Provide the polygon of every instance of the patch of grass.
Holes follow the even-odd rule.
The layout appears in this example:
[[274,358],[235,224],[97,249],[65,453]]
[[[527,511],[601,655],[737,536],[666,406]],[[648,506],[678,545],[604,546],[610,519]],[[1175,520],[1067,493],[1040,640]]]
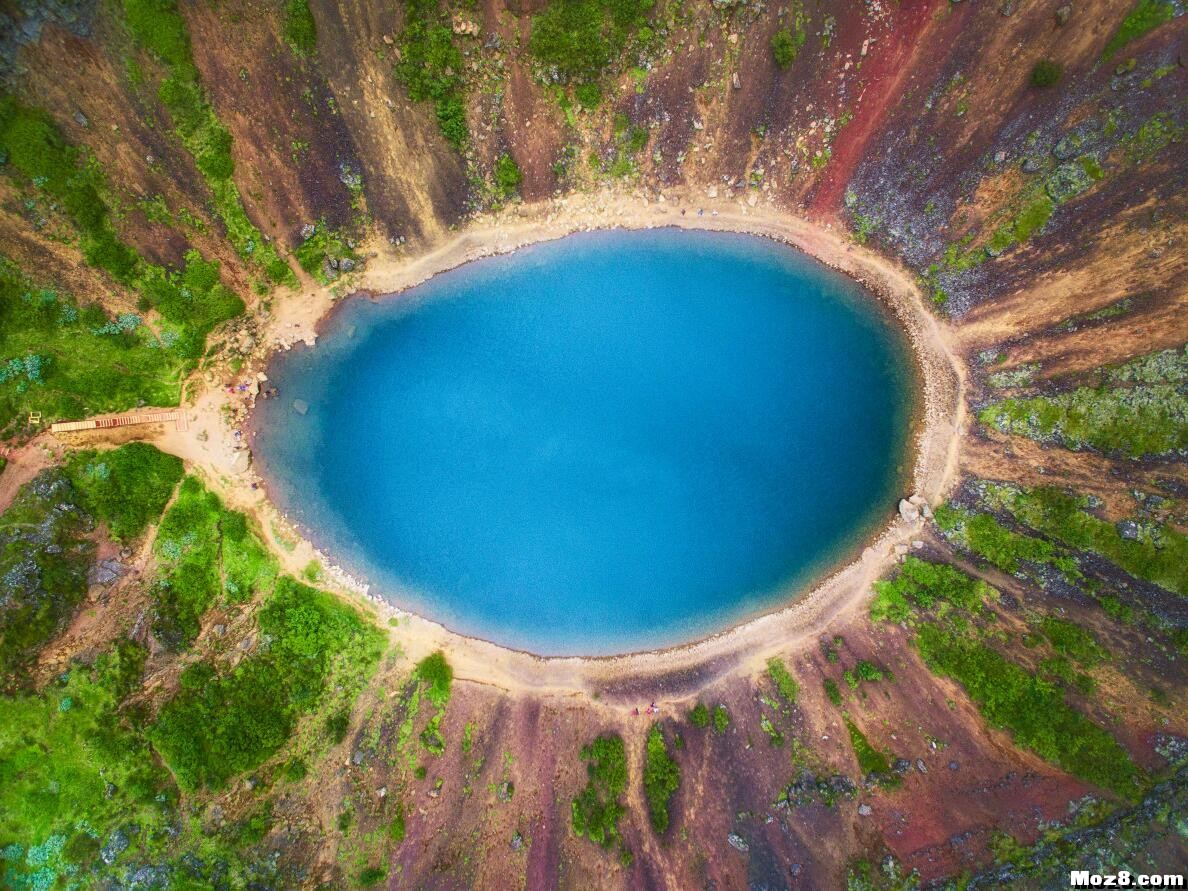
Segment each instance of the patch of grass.
[[11,505],[0,517],[0,575],[3,607],[0,611],[0,678],[6,686],[27,680],[22,670],[36,655],[42,646],[63,629],[87,591],[87,572],[95,553],[95,544],[83,536],[92,528],[92,520],[77,504],[77,494],[64,473],[57,469],[44,471],[21,488]]
[[861,731],[850,719],[846,717],[845,722],[851,743],[861,771],[865,775],[872,773],[884,774],[890,772],[890,764],[887,756],[872,745]]
[[1030,75],[1030,82],[1033,87],[1043,88],[1053,86],[1059,82],[1063,74],[1062,66],[1051,60],[1045,59],[1036,63]]
[[295,54],[301,57],[312,55],[316,50],[316,24],[308,4],[308,0],[290,0],[286,3],[282,30],[283,37]]
[[260,638],[269,642],[229,671],[220,672],[207,662],[195,662],[183,672],[180,689],[162,708],[148,735],[184,789],[222,788],[228,780],[261,764],[284,746],[300,716],[313,710],[332,685],[357,690],[374,668],[383,650],[383,634],[352,608],[332,596],[282,576],[258,617]]
[[990,514],[974,513],[957,505],[943,505],[935,510],[935,522],[949,541],[971,552],[1007,573],[1017,574],[1024,562],[1055,567],[1072,582],[1082,578],[1075,560],[1059,551],[1048,541],[1009,530]]
[[788,705],[794,705],[799,692],[799,685],[790,673],[782,660],[777,657],[772,657],[767,662],[767,672],[780,695]]
[[1009,485],[987,483],[984,498],[991,507],[1008,511],[1021,523],[1070,547],[1099,554],[1132,575],[1188,597],[1188,537],[1167,526],[1156,524],[1140,526],[1136,538],[1125,538],[1115,525],[1088,513],[1088,500],[1053,487],[1025,489]]
[[729,725],[731,720],[728,711],[724,705],[719,704],[714,710],[712,720],[714,731],[718,734],[724,734]]
[[98,165],[84,153],[67,142],[47,114],[40,110],[24,106],[11,96],[0,97],[0,149],[6,156],[9,164],[36,187],[53,197],[79,231],[82,252],[87,264],[106,270],[117,281],[130,282],[137,271],[139,260],[138,254],[122,242],[111,225],[109,208],[102,195],[105,188],[104,177]]
[[313,232],[294,250],[294,256],[303,270],[323,284],[328,284],[338,277],[344,259],[352,266],[357,262],[358,258],[345,232],[331,228],[326,223],[324,219],[315,224]]
[[516,194],[523,179],[522,172],[510,154],[504,153],[497,160],[494,166],[493,175],[496,197],[501,201],[506,201]]
[[572,827],[576,835],[587,838],[606,849],[621,841],[617,822],[627,812],[620,799],[626,788],[627,778],[626,754],[622,738],[615,733],[600,737],[582,748],[581,757],[587,764],[588,783],[572,802],[571,813]]
[[942,617],[952,610],[976,611],[987,600],[997,596],[995,590],[983,580],[972,578],[949,564],[932,563],[913,557],[907,557],[894,578],[881,580],[875,583],[875,596],[870,609],[872,619],[877,622],[911,623],[917,609],[934,610]]
[[105,452],[90,450],[73,453],[64,468],[78,493],[81,505],[96,518],[105,522],[115,540],[125,541],[135,538],[159,518],[185,471],[182,461],[147,444],[133,442]]
[[154,633],[168,647],[182,649],[190,645],[199,632],[201,617],[221,594],[230,602],[242,602],[270,589],[279,574],[276,561],[249,530],[244,515],[224,508],[217,495],[205,489],[196,477],[187,477],[180,486],[176,499],[161,521],[154,546],[161,572],[152,589],[156,610]]
[[1158,384],[1129,387],[1079,388],[1072,392],[1028,398],[1009,398],[991,404],[980,411],[978,417],[982,423],[999,431],[1042,441],[1053,441],[1073,450],[1090,448],[1134,458],[1172,454],[1188,448],[1188,397],[1173,385]]
[[1141,774],[1128,753],[1111,735],[1067,704],[1058,688],[1010,661],[980,641],[972,640],[930,624],[920,629],[914,643],[931,671],[959,681],[991,725],[1008,730],[1017,743],[1072,774],[1130,799],[1135,798]]
[[1103,51],[1103,59],[1108,59],[1124,46],[1134,40],[1139,38],[1172,19],[1175,13],[1175,4],[1170,0],[1139,0],[1134,7],[1107,42]]
[[771,39],[771,49],[773,58],[777,66],[781,68],[787,68],[794,62],[807,36],[803,30],[794,31],[786,27],[775,32]]
[[647,738],[643,779],[651,826],[659,834],[663,834],[670,824],[669,803],[680,784],[680,772],[678,764],[671,757],[662,731],[659,724],[653,724]]
[[0,258],[0,431],[22,424],[30,411],[40,411],[47,422],[127,409],[143,404],[158,406],[176,405],[180,398],[180,377],[189,361],[157,338],[134,313],[112,318],[97,305],[80,307],[72,298],[53,289],[35,287],[15,266]]
[[529,51],[542,66],[555,70],[576,84],[595,83],[615,59],[619,57],[630,38],[643,26],[654,4],[654,0],[552,0],[542,12],[533,17],[531,34],[528,46]]
[[1039,627],[1041,632],[1047,639],[1056,652],[1071,659],[1078,664],[1090,666],[1098,664],[1107,659],[1107,654],[1091,631],[1071,621],[1048,615],[1040,620]]
[[[159,767],[147,745],[119,710],[120,700],[138,683],[146,652],[127,640],[100,657],[92,668],[75,667],[40,692],[0,697],[4,718],[0,725],[0,847],[4,847],[4,884],[9,887],[54,887],[77,882],[76,871],[104,866],[99,860],[100,846],[121,826],[134,823],[151,830],[161,826],[177,795],[167,773]],[[154,843],[152,831],[129,836],[129,857],[143,855]]]
[[825,678],[823,684],[825,693],[829,701],[835,706],[840,707],[842,703],[842,696],[838,685],[834,679],[830,678]]
[[395,67],[395,74],[405,85],[413,102],[432,101],[442,135],[456,149],[461,150],[470,138],[465,114],[465,84],[463,75],[465,64],[446,15],[435,0],[409,0],[405,4],[405,27],[400,37],[401,56]]

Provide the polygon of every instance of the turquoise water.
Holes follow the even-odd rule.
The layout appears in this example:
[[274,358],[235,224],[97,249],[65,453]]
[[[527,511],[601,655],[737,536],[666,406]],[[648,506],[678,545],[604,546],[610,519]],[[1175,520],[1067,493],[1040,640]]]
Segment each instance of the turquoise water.
[[602,654],[652,648],[695,638],[790,599],[790,586],[804,585],[891,515],[903,474],[911,397],[910,357],[901,337],[857,284],[799,254],[764,239],[730,234],[661,230],[583,234],[463,266],[395,298],[348,300],[331,319],[315,347],[280,354],[268,372],[281,397],[257,403],[255,452],[275,501],[321,548],[394,601],[462,633],[542,654]]

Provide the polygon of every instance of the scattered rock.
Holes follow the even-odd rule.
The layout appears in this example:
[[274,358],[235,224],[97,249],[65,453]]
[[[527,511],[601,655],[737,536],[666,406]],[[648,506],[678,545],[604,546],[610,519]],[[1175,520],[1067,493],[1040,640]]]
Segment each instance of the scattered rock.
[[1021,168],[1022,172],[1030,174],[1039,172],[1042,168],[1042,162],[1034,158],[1029,157],[1024,159]]
[[250,450],[243,449],[236,452],[230,467],[230,472],[236,475],[241,475],[247,472],[251,464],[251,455]]
[[292,408],[299,414],[304,416],[308,413],[309,407],[308,403],[306,401],[299,399],[295,399],[292,403]]
[[100,561],[93,566],[88,572],[87,580],[89,585],[100,585],[107,586],[119,580],[128,572],[128,567],[116,560],[109,559]]
[[863,804],[858,807],[858,814],[861,816],[870,816],[872,813],[872,809],[869,805]]
[[916,767],[919,772],[925,774],[928,772],[927,767],[925,763],[922,759],[917,759],[916,763]]
[[910,761],[906,759],[900,758],[895,760],[892,766],[895,772],[901,775],[905,774],[910,771],[912,766]]
[[901,499],[898,508],[901,517],[909,523],[914,523],[920,520],[920,509],[908,499]]
[[524,841],[522,834],[517,831],[513,836],[510,843],[511,850],[518,851],[523,847]]
[[741,852],[747,852],[749,849],[749,844],[740,836],[736,833],[730,833],[727,838],[728,843],[737,850]]
[[955,760],[953,760],[948,763],[948,768],[952,771],[957,772],[960,768],[960,764]]
[[113,833],[101,850],[100,856],[104,863],[111,865],[129,847],[130,841],[127,832],[122,827]]
[[89,120],[84,113],[80,111],[75,111],[73,118],[78,125],[84,128],[89,128],[90,124]]

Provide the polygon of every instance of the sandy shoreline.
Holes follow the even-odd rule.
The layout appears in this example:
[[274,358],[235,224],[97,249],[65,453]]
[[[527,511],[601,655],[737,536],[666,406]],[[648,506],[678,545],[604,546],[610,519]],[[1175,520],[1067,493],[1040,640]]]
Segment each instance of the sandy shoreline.
[[[899,519],[873,534],[862,551],[785,605],[705,638],[661,650],[617,656],[541,657],[452,632],[434,621],[396,608],[372,594],[365,594],[297,532],[267,499],[262,482],[253,469],[237,473],[236,458],[246,443],[247,426],[241,422],[237,438],[229,427],[251,407],[219,381],[189,406],[189,431],[159,430],[150,437],[159,447],[183,458],[200,471],[231,506],[254,512],[286,571],[297,573],[314,558],[329,567],[323,585],[368,606],[383,623],[395,618],[393,633],[409,657],[416,659],[440,647],[448,654],[457,677],[510,690],[569,695],[602,691],[614,704],[614,691],[628,680],[693,690],[727,673],[757,671],[768,656],[818,636],[829,622],[864,606],[872,583],[898,558],[895,549],[923,536],[922,528]],[[956,476],[963,371],[952,353],[950,332],[930,312],[910,273],[837,232],[768,207],[751,207],[736,199],[713,200],[682,190],[671,190],[662,201],[639,193],[605,192],[556,199],[479,220],[450,239],[412,257],[380,245],[351,283],[355,291],[394,295],[436,274],[479,259],[580,231],[604,228],[650,228],[666,226],[746,233],[778,240],[859,281],[895,316],[911,342],[917,365],[917,421],[913,429],[912,489],[934,504],[942,501]],[[301,342],[315,344],[318,328],[337,304],[329,288],[278,299],[257,351],[235,381],[252,380],[274,351]]]

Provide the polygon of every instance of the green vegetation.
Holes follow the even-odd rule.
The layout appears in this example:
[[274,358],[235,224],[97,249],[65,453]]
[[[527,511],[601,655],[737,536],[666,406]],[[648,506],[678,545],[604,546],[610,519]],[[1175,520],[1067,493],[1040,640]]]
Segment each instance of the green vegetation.
[[[533,17],[532,28],[528,49],[541,65],[555,70],[576,85],[594,84],[621,53],[633,35],[642,28],[655,0],[551,0],[542,13]],[[590,97],[578,99],[585,105]]]
[[77,491],[80,505],[96,518],[106,523],[113,538],[120,542],[135,538],[160,517],[184,472],[183,461],[144,443],[130,443],[106,452],[90,450],[73,453],[64,469]]
[[643,771],[644,790],[648,805],[649,817],[653,829],[659,834],[663,834],[669,826],[669,802],[679,787],[680,783],[680,772],[678,764],[671,757],[662,731],[659,724],[653,724],[647,736],[645,765]]
[[1103,59],[1108,59],[1129,42],[1139,38],[1172,19],[1175,14],[1175,4],[1170,0],[1138,0],[1135,6],[1122,22],[1118,29],[1106,44],[1103,53]]
[[829,701],[835,706],[840,707],[842,703],[842,696],[838,685],[834,679],[830,678],[825,678],[823,684],[825,693]]
[[1092,448],[1135,458],[1151,455],[1166,455],[1188,449],[1188,397],[1172,384],[1152,384],[1129,387],[1079,388],[1072,392],[1029,398],[1008,398],[983,408],[978,417],[981,422],[1000,431],[1043,441],[1055,441],[1070,449]]
[[156,608],[154,632],[161,641],[171,648],[187,648],[199,633],[201,617],[221,594],[230,603],[243,602],[269,590],[277,577],[278,567],[275,560],[249,530],[245,516],[237,512],[226,510],[217,496],[205,489],[196,477],[187,477],[180,486],[176,499],[161,521],[154,547],[162,571],[152,590]]
[[1099,554],[1132,575],[1188,597],[1188,537],[1167,526],[1159,524],[1135,524],[1134,537],[1125,537],[1116,526],[1088,512],[1089,499],[1068,494],[1057,488],[1025,489],[1005,484],[983,483],[983,499],[989,508],[1008,511],[1021,523],[1069,547]]
[[[989,724],[1008,730],[1017,743],[1075,775],[1126,797],[1134,796],[1140,773],[1127,752],[1110,734],[1065,702],[1062,690],[1033,672],[1007,659],[985,642],[993,638],[978,627],[979,616],[989,619],[985,605],[994,595],[993,589],[950,566],[908,558],[895,578],[877,583],[871,614],[873,620],[905,622],[917,629],[914,643],[929,670],[960,682]],[[1057,620],[1041,621],[1041,630],[1059,649],[1085,658],[1093,642]]]
[[1009,730],[1017,743],[1074,775],[1128,798],[1135,797],[1139,772],[1125,749],[1107,732],[1067,704],[1060,689],[1007,659],[983,643],[933,625],[924,625],[916,639],[916,645],[929,668],[939,674],[950,677],[961,683],[991,725]]
[[421,661],[416,667],[414,677],[430,703],[435,708],[435,712],[430,718],[421,734],[421,742],[426,749],[437,756],[444,752],[445,740],[441,730],[441,726],[450,697],[453,675],[452,668],[441,651],[437,651]]
[[[0,724],[0,844],[4,886],[15,888],[42,888],[76,886],[71,875],[81,867],[101,866],[100,849],[118,827],[132,823],[154,829],[164,825],[176,795],[167,773],[161,770],[145,743],[117,710],[121,699],[138,683],[145,652],[127,640],[99,659],[93,668],[75,667],[41,692],[1,698],[4,719]],[[125,839],[133,855],[160,843],[164,833],[146,832]]]
[[771,39],[771,49],[775,63],[781,68],[787,68],[794,62],[806,38],[806,33],[802,30],[794,34],[789,28],[783,28],[774,33]]
[[719,734],[724,734],[729,725],[731,720],[728,711],[724,705],[719,704],[714,710],[712,720],[714,731]]
[[413,101],[432,101],[442,135],[456,149],[462,149],[468,141],[469,135],[465,112],[464,59],[454,40],[448,17],[435,0],[409,0],[405,4],[405,27],[400,37],[400,58],[395,67],[395,74],[406,86]]
[[698,702],[688,714],[689,721],[696,727],[701,728],[705,728],[709,726],[710,720],[710,713],[708,707],[702,702]]
[[1071,581],[1081,578],[1075,559],[1062,553],[1048,541],[1009,530],[990,514],[974,513],[960,506],[944,505],[936,509],[935,522],[949,541],[975,554],[1006,573],[1019,574],[1023,562],[1054,566]]
[[44,112],[21,105],[12,97],[3,95],[0,99],[0,149],[10,165],[37,188],[52,198],[76,227],[80,236],[80,247],[87,264],[106,270],[117,281],[130,282],[138,268],[139,256],[121,241],[111,225],[109,208],[104,198],[106,184],[99,165],[81,151],[65,141],[56,126]]
[[81,308],[69,297],[49,288],[36,288],[11,264],[0,259],[0,432],[15,422],[22,423],[31,411],[40,411],[45,420],[74,419],[103,412],[124,410],[140,404],[164,406],[178,403],[179,377],[186,363],[176,350],[169,349],[132,313],[112,319],[97,304]]
[[1106,660],[1107,654],[1092,632],[1073,622],[1053,616],[1047,615],[1042,618],[1039,624],[1040,630],[1056,652],[1071,659],[1078,664],[1092,666]]
[[865,775],[872,773],[884,774],[890,772],[890,764],[887,756],[872,745],[861,731],[850,719],[846,717],[845,722],[851,743],[861,771]]
[[788,705],[794,705],[799,692],[799,685],[790,673],[781,659],[777,657],[772,657],[767,662],[767,672],[780,695]]
[[627,812],[620,799],[626,788],[627,772],[625,749],[622,738],[615,734],[600,737],[581,749],[581,758],[587,762],[588,783],[572,803],[572,826],[576,835],[586,838],[608,849],[617,842],[622,843],[617,821]]
[[914,624],[917,610],[934,610],[939,618],[955,610],[974,611],[980,608],[985,600],[995,597],[997,592],[983,580],[973,578],[947,564],[932,563],[913,557],[907,557],[895,578],[881,580],[875,583],[875,598],[870,606],[873,621]]
[[328,284],[336,278],[341,271],[348,271],[359,260],[346,234],[341,230],[336,230],[328,226],[324,220],[320,220],[294,251],[294,256],[303,270],[323,284]]
[[218,119],[203,90],[192,58],[190,40],[185,21],[173,0],[123,0],[123,9],[128,29],[137,44],[161,61],[169,75],[159,83],[157,96],[171,116],[177,137],[193,158],[211,191],[215,209],[225,226],[228,238],[240,256],[254,261],[273,282],[295,286],[296,280],[292,271],[270,243],[264,240],[247,215],[233,177],[232,137]]
[[1030,82],[1033,87],[1043,88],[1053,86],[1060,81],[1063,73],[1061,66],[1052,60],[1045,59],[1038,62],[1031,71]]
[[299,717],[315,709],[327,690],[334,686],[357,690],[371,673],[384,649],[384,635],[356,611],[333,597],[283,576],[258,616],[259,636],[266,644],[231,670],[220,672],[208,662],[195,662],[182,673],[180,689],[162,708],[148,735],[184,789],[222,788],[230,778],[259,766],[286,744]]
[[494,166],[493,175],[497,200],[505,201],[514,196],[518,190],[523,178],[522,172],[512,157],[505,152],[497,160]]
[[95,552],[95,544],[84,537],[92,525],[91,518],[77,506],[77,496],[65,475],[58,470],[48,470],[23,487],[9,508],[0,516],[0,577],[3,581],[3,608],[0,612],[0,683],[8,687],[21,680],[20,671],[44,644],[62,630],[87,592],[87,572]]
[[288,0],[285,9],[282,31],[285,40],[296,55],[303,57],[313,54],[316,50],[316,25],[307,0]]

